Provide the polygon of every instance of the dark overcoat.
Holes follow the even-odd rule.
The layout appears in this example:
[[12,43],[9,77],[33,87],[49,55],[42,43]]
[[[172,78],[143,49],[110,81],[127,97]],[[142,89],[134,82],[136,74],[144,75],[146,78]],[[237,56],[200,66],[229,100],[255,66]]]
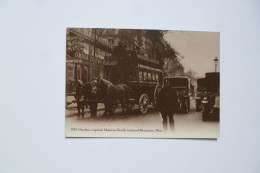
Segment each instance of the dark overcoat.
[[157,98],[157,104],[156,106],[158,111],[162,113],[171,114],[175,113],[177,110],[178,101],[177,96],[176,90],[172,88],[168,87],[163,87],[159,92]]

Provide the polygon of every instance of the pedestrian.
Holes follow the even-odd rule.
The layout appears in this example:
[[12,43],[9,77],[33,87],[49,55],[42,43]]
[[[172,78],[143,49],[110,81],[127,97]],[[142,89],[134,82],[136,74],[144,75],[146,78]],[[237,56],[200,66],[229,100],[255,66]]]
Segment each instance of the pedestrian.
[[97,86],[97,79],[95,78],[93,78],[92,81],[86,84],[85,91],[84,99],[86,103],[88,103],[90,110],[91,119],[92,118],[96,118],[97,116],[98,97]]
[[163,120],[163,127],[164,131],[166,131],[168,130],[167,119],[169,119],[169,125],[171,130],[174,130],[174,113],[176,112],[178,103],[177,98],[177,94],[175,90],[167,85],[163,85],[163,86],[159,92],[157,97],[157,101],[156,108],[159,112],[160,113]]
[[77,79],[75,79],[75,90],[76,88],[75,94],[74,96],[77,104],[77,108],[78,112],[77,117],[80,118],[80,110],[82,110],[82,118],[84,118],[84,106],[83,91],[83,82],[81,80]]
[[157,110],[157,105],[158,95],[163,86],[163,82],[162,77],[159,77],[157,81],[157,84],[154,91],[154,105],[155,103],[154,107],[155,105],[155,110]]

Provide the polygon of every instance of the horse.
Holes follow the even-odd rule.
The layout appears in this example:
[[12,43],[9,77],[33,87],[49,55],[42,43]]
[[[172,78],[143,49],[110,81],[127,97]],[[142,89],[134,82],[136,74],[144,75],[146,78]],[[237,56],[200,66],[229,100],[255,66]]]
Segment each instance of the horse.
[[163,120],[163,128],[166,132],[168,128],[167,123],[167,118],[169,118],[170,129],[173,130],[174,128],[174,113],[177,111],[178,103],[177,93],[175,89],[171,88],[168,86],[164,86],[158,89],[160,90],[156,93],[157,95],[155,96],[156,100],[156,108],[159,112]]
[[74,96],[77,104],[77,108],[78,112],[77,116],[80,117],[80,112],[82,109],[82,118],[84,118],[84,108],[89,106],[90,108],[91,116],[92,118],[96,117],[96,112],[98,100],[97,102],[97,89],[94,82],[89,82],[83,83],[82,81],[78,80],[76,80],[74,84],[76,91]]
[[128,109],[129,107],[128,101],[133,92],[132,91],[130,87],[129,87],[125,84],[117,84],[115,85],[113,84],[109,81],[102,78],[98,79],[97,85],[100,99],[104,99],[105,111],[103,115],[104,116],[111,115],[113,112],[116,105],[117,100],[120,100],[121,108],[122,106],[122,110],[123,114],[125,112],[125,108]]

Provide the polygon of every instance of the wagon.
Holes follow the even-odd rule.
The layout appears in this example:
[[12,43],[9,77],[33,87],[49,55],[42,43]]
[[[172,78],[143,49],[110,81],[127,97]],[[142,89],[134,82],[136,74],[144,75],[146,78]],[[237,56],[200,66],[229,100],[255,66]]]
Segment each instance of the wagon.
[[[112,63],[112,65],[108,64],[105,68],[106,73],[105,75],[108,80],[115,84],[120,83],[124,83],[132,89],[133,93],[132,97],[129,100],[129,105],[128,110],[137,105],[141,114],[146,114],[149,106],[154,106],[154,95],[155,89],[158,84],[158,82],[162,77],[162,65],[160,65],[158,61],[146,59],[138,55],[126,63],[126,62],[120,62]],[[127,59],[123,60],[127,61]]]
[[173,77],[168,77],[164,78],[163,83],[164,85],[168,85],[169,87],[173,88],[177,91],[178,105],[177,104],[178,111],[185,112],[183,113],[188,113],[190,109],[190,103],[189,88],[190,84],[189,82],[189,78],[186,76],[177,76]]
[[219,112],[220,108],[220,73],[218,72],[214,72],[210,73],[206,73],[205,82],[206,91],[203,100],[201,101],[202,103],[202,118],[204,121],[208,120],[212,120],[219,121],[219,116],[220,116]]

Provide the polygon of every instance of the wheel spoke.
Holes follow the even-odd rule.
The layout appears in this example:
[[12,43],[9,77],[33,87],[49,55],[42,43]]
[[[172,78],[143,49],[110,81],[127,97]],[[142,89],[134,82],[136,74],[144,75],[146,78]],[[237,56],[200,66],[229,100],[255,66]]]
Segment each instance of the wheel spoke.
[[146,113],[148,109],[149,99],[147,95],[148,94],[142,94],[139,99],[139,109],[142,114],[145,114]]

